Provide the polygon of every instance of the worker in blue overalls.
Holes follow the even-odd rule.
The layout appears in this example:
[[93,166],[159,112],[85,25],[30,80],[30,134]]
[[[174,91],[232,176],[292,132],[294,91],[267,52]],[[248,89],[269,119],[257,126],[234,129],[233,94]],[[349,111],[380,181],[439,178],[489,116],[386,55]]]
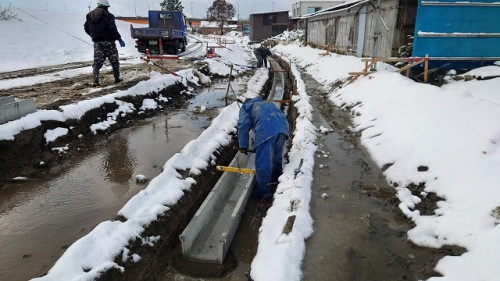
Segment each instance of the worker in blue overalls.
[[282,172],[283,152],[289,129],[288,122],[284,113],[272,103],[264,101],[259,97],[251,99],[246,99],[242,106],[239,113],[238,128],[238,135],[240,152],[247,154],[249,145],[249,133],[251,129],[254,131],[255,137],[254,144],[256,156],[255,163],[257,188],[254,196],[260,199],[271,199],[277,185],[278,178]]

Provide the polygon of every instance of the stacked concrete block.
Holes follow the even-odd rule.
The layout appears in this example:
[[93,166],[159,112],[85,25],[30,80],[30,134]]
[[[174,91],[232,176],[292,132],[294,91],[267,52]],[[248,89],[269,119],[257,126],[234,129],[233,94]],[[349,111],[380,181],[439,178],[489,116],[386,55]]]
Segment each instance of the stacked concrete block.
[[2,124],[14,120],[18,119],[22,117],[35,111],[36,109],[36,104],[34,100],[26,100],[16,101],[14,97],[0,97],[0,124]]

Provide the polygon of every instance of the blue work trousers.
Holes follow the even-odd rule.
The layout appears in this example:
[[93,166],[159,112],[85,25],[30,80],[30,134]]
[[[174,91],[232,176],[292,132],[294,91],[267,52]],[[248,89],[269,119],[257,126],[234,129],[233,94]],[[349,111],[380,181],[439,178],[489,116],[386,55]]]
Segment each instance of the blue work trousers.
[[265,141],[256,148],[256,156],[255,160],[256,176],[257,188],[254,194],[258,199],[262,199],[267,198],[271,199],[277,185],[279,176],[282,174],[283,152],[287,137],[284,133],[280,133]]

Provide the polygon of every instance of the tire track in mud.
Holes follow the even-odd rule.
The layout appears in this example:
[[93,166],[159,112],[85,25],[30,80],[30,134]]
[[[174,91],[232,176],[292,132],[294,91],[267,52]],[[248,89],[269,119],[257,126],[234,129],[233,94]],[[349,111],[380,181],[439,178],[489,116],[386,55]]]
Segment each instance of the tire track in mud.
[[33,68],[7,72],[0,72],[0,81],[3,80],[21,78],[28,77],[36,75],[50,74],[51,73],[67,70],[71,70],[85,67],[92,66],[93,62],[91,61],[85,61],[83,62],[77,62],[50,66]]

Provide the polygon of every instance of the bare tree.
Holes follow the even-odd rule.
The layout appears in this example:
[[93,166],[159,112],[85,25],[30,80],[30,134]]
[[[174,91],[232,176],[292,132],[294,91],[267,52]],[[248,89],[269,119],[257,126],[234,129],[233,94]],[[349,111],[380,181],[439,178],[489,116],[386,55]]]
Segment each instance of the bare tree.
[[7,8],[2,8],[0,4],[0,20],[7,20],[16,19],[20,21],[20,20],[17,16],[17,14],[14,14],[11,10],[11,2]]
[[224,34],[224,26],[228,21],[228,20],[233,18],[235,14],[235,8],[232,4],[227,2],[224,0],[214,0],[212,6],[208,8],[207,13],[207,20],[212,21],[216,21],[220,29],[221,35]]

